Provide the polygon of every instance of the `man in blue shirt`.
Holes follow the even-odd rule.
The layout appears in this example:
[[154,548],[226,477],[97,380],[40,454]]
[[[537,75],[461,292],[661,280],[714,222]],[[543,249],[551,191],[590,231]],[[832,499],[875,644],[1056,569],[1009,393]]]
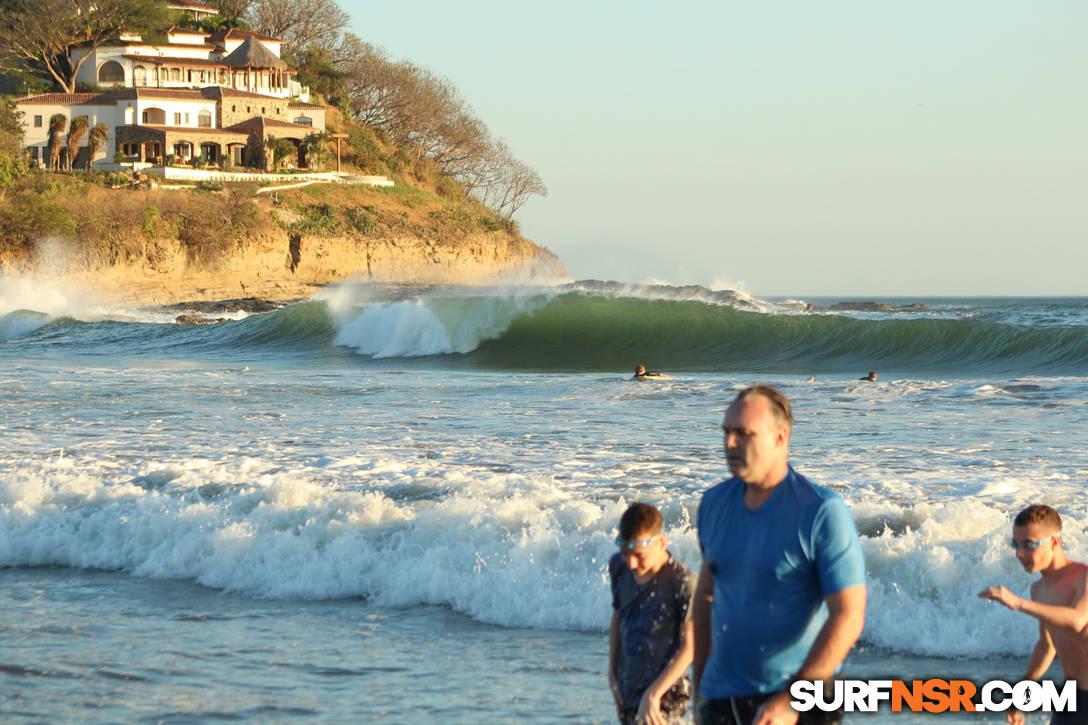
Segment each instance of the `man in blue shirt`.
[[[832,491],[816,485],[794,471],[787,461],[793,414],[786,396],[770,386],[758,385],[740,392],[725,412],[723,428],[726,459],[732,477],[705,492],[698,514],[699,543],[704,556],[693,604],[694,643],[693,682],[698,724],[792,725],[800,715],[790,705],[789,685],[796,680],[830,680],[863,630],[866,593],[864,562],[856,529],[843,501]],[[837,720],[837,713],[823,713],[815,709],[803,714],[802,723]]]

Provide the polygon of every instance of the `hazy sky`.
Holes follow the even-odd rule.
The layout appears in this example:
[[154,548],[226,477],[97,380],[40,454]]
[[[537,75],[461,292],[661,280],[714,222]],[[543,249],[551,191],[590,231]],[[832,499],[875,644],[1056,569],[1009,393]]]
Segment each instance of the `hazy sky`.
[[1088,294],[1088,47],[1088,3],[1078,0],[779,2],[606,1],[422,0],[399,4],[341,0],[359,37],[449,78],[489,128],[542,176],[550,196],[529,201],[517,216],[527,237],[560,255],[573,277],[736,286],[758,295],[957,295]]

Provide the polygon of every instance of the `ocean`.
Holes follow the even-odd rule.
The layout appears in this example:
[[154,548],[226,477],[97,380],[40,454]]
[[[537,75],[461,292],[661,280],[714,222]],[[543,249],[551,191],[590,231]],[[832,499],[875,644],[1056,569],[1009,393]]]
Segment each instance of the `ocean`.
[[[619,515],[635,499],[661,507],[674,555],[695,569],[701,564],[693,524],[701,493],[726,475],[719,425],[724,407],[738,389],[759,381],[779,386],[792,400],[796,416],[791,459],[798,471],[842,495],[861,533],[870,582],[865,632],[844,668],[848,677],[1019,679],[1038,631],[1032,619],[976,597],[986,585],[1001,583],[1024,595],[1030,583],[1008,546],[1012,515],[1031,502],[1048,502],[1063,514],[1065,546],[1075,560],[1088,557],[1088,298],[943,298],[898,300],[768,299],[695,287],[641,286],[602,282],[482,289],[342,284],[268,313],[200,313],[228,320],[210,325],[173,325],[178,310],[122,308],[50,281],[7,278],[0,281],[0,713],[3,722],[611,722],[615,716],[605,677],[610,600],[606,568]],[[1003,722],[1003,713],[927,716],[883,712],[850,717],[853,722]],[[632,381],[636,362],[669,374],[668,381]]]

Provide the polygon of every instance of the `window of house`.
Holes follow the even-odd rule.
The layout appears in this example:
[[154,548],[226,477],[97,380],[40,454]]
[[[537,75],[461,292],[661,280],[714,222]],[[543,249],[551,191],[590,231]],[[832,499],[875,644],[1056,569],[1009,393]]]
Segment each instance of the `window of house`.
[[265,115],[266,113],[266,109],[265,107],[261,107],[261,115]]
[[124,71],[122,66],[118,63],[114,61],[108,61],[99,68],[98,79],[100,83],[124,83]]
[[232,104],[231,109],[232,112],[236,112],[236,105]]
[[181,72],[179,68],[171,68],[170,71],[170,79],[173,81],[181,81]]
[[33,123],[35,127],[42,127],[43,123],[43,115],[35,115]]
[[123,142],[121,145],[121,153],[126,156],[134,156],[138,154],[138,144],[133,142]]
[[182,121],[182,114],[179,112],[174,112],[174,125],[177,126],[181,125]]
[[246,111],[247,113],[251,113],[251,108],[250,106],[246,106]]
[[134,84],[138,86],[146,85],[146,69],[141,66],[136,66],[134,70]]
[[205,111],[201,111],[198,115],[198,127],[212,127],[212,115],[209,111]]
[[189,124],[190,120],[190,114],[186,112],[185,114],[184,112],[184,122],[186,125]]

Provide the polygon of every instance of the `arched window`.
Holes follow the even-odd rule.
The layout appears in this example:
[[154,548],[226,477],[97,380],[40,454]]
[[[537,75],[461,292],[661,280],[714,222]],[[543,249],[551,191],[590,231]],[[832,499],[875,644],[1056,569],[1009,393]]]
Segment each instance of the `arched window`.
[[210,128],[212,125],[212,115],[208,110],[203,110],[198,113],[198,126]]
[[142,113],[142,123],[147,124],[162,125],[166,125],[166,113],[163,109],[157,108],[147,108]]
[[312,118],[305,116],[301,116],[294,119],[294,123],[299,125],[312,126],[313,122]]
[[120,64],[114,61],[108,61],[101,66],[99,70],[98,77],[99,83],[124,83],[124,69]]
[[134,70],[134,84],[137,86],[142,86],[146,85],[147,76],[145,68],[142,66],[136,66]]

